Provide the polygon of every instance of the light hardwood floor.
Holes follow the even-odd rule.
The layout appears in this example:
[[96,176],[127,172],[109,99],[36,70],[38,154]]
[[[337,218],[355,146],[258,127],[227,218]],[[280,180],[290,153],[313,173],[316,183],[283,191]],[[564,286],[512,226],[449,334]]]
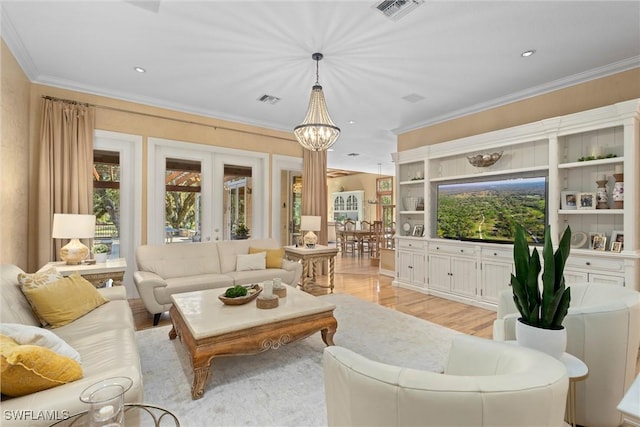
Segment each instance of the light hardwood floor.
[[[336,261],[335,287],[334,292],[347,294],[418,317],[467,334],[488,338],[492,338],[492,324],[496,317],[495,312],[392,286],[392,278],[377,274],[378,268],[371,266],[370,258],[338,254]],[[134,316],[136,326],[138,330],[152,327],[152,317],[146,310],[139,299],[131,299],[130,303]],[[328,289],[320,288],[314,288],[311,293],[318,295],[329,293]],[[168,313],[164,313],[158,325],[165,325],[170,323]],[[328,276],[318,276],[316,282],[327,285]]]

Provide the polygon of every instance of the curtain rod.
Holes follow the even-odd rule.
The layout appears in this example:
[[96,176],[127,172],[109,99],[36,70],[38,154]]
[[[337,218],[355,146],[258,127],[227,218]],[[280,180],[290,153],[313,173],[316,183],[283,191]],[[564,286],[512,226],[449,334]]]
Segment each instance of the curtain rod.
[[120,108],[88,103],[82,103],[77,101],[42,95],[42,98],[45,99],[67,103],[71,104],[97,108],[107,110],[132,114],[158,119],[167,120],[188,124],[207,127],[217,130],[219,129],[265,137],[289,141],[296,141],[292,138],[289,138],[267,135],[258,132],[236,129],[228,127],[208,124],[194,121],[176,118],[124,109]]

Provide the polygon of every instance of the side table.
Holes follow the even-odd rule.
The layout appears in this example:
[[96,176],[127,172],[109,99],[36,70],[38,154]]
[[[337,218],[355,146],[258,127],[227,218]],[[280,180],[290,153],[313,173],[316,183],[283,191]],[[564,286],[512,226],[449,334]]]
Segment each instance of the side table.
[[623,398],[616,408],[623,414],[623,426],[631,426],[640,427],[640,375],[638,375],[625,394]]
[[585,379],[588,375],[588,367],[582,360],[570,354],[565,352],[560,360],[566,366],[569,379],[569,389],[567,397],[567,401],[566,420],[571,426],[576,427],[576,383]]
[[[124,403],[124,424],[129,425],[163,427],[162,426],[180,427],[180,423],[175,414],[168,410],[158,406],[140,403]],[[91,426],[87,410],[80,413],[72,415],[70,417],[52,424],[50,427],[68,427],[72,426],[76,427]]]
[[110,259],[103,263],[89,264],[67,265],[64,261],[58,262],[50,262],[41,268],[41,270],[45,268],[54,267],[64,276],[68,276],[77,271],[85,279],[93,284],[96,288],[100,288],[110,286],[110,280],[114,285],[119,286],[123,284],[124,276],[127,266],[125,258],[119,258],[117,259]]
[[[315,286],[329,288],[333,294],[334,282],[335,258],[338,252],[338,248],[320,245],[317,245],[313,248],[290,246],[285,246],[285,255],[287,259],[296,261],[301,260],[303,267],[301,282],[301,288],[306,291],[313,285]],[[329,282],[328,286],[323,286],[315,283],[316,272],[315,267],[315,261],[329,260]],[[311,266],[312,278],[309,277],[310,267]]]
[[[564,364],[567,370],[567,375],[569,379],[569,389],[567,395],[566,411],[565,416],[565,421],[573,427],[577,426],[576,425],[576,383],[585,379],[588,375],[588,367],[582,360],[571,354],[565,352],[559,360]],[[519,345],[517,341],[513,340],[503,341],[512,344]]]

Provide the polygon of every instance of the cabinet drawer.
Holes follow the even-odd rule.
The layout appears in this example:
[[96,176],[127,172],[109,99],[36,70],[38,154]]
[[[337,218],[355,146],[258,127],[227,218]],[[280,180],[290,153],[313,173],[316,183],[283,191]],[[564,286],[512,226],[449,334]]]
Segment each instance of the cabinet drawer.
[[571,267],[585,269],[589,271],[596,270],[606,270],[619,272],[623,272],[625,268],[623,260],[610,259],[594,257],[570,256],[567,260],[566,267]]
[[420,240],[398,239],[398,247],[404,249],[419,250],[423,250],[425,247],[425,242]]
[[471,245],[467,246],[457,245],[444,244],[434,243],[430,243],[429,246],[429,251],[437,253],[449,254],[453,254],[467,256],[475,256],[476,252],[476,247]]
[[481,253],[483,260],[489,260],[494,259],[504,261],[513,261],[513,249],[500,248],[496,249],[492,248],[482,248]]

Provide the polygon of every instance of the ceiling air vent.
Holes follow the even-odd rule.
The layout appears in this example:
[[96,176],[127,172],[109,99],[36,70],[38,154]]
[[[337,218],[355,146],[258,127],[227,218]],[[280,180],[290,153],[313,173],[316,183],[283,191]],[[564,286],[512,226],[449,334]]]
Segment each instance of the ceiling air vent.
[[396,21],[407,14],[414,9],[424,2],[424,0],[386,0],[375,4],[375,8],[377,9],[390,19]]
[[260,96],[257,100],[261,102],[272,104],[272,105],[278,103],[281,99],[277,97],[265,94],[265,95]]

